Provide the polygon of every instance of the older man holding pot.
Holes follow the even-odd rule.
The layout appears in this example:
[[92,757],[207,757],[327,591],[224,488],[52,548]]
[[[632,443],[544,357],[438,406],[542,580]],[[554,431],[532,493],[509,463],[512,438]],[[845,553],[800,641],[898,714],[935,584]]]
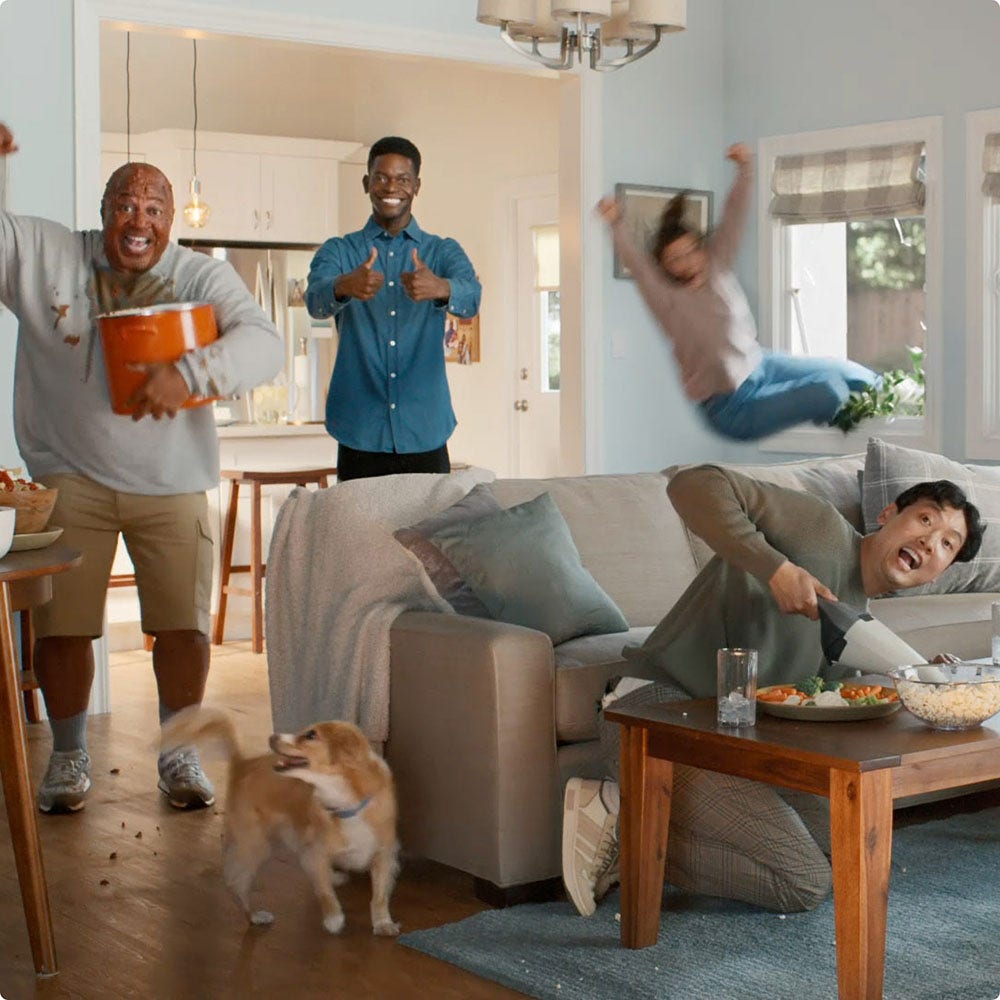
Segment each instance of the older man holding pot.
[[[168,242],[174,210],[172,188],[161,170],[147,163],[128,163],[110,177],[101,203],[102,231],[74,232],[55,222],[0,212],[0,299],[19,321],[14,384],[14,427],[19,451],[33,479],[59,491],[50,524],[63,529],[62,541],[84,553],[83,565],[53,580],[54,598],[35,612],[35,668],[51,724],[54,749],[37,797],[42,812],[73,812],[83,807],[91,782],[86,737],[87,709],[94,672],[92,640],[102,634],[107,586],[119,535],[123,536],[134,564],[143,631],[154,636],[153,667],[158,687],[160,719],[201,700],[209,666],[209,626],[213,545],[205,493],[220,481],[217,437],[211,407],[185,407],[193,398],[239,394],[273,376],[283,362],[283,342],[230,265]],[[188,351],[175,362],[139,366],[144,379],[131,398],[131,417],[112,412],[96,318],[103,313],[185,301],[211,304],[220,336],[207,346]],[[215,796],[194,749],[183,748],[158,759],[159,785],[172,805],[182,808],[211,805]],[[17,151],[12,131],[0,123],[0,157]]]

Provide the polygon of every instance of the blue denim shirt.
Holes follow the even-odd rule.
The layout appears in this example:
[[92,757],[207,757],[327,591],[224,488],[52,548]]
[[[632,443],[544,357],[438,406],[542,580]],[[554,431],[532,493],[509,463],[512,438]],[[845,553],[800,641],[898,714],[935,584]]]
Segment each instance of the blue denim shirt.
[[[443,343],[446,311],[463,318],[477,315],[482,291],[469,258],[455,240],[424,233],[414,219],[394,238],[371,218],[362,230],[325,241],[311,263],[306,296],[308,311],[314,318],[336,317],[339,344],[326,406],[326,427],[331,436],[348,447],[369,452],[420,453],[444,446],[456,425],[446,374]],[[373,245],[379,251],[374,267],[385,274],[384,284],[372,300],[336,299],[333,291],[335,279],[367,261]],[[451,295],[447,303],[411,301],[401,284],[400,274],[413,269],[412,250],[435,274],[450,281]]]

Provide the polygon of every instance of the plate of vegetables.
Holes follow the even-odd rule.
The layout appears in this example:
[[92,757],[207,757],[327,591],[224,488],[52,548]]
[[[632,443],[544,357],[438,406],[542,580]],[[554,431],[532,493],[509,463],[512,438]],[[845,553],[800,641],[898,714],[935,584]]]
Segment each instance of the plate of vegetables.
[[767,714],[781,718],[809,721],[854,721],[890,715],[901,707],[895,687],[871,683],[830,681],[817,676],[806,678],[794,684],[772,685],[758,689],[757,700],[759,708]]

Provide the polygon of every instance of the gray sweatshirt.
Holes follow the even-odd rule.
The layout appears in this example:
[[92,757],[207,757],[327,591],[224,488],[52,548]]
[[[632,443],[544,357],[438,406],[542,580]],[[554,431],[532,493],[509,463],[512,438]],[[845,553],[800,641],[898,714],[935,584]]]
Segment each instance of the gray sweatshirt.
[[156,495],[206,491],[219,483],[218,440],[211,406],[182,410],[173,418],[134,420],[112,412],[96,315],[105,311],[170,302],[207,302],[213,305],[220,335],[216,343],[187,353],[176,365],[193,393],[225,396],[243,392],[274,376],[285,359],[281,338],[230,264],[170,243],[159,261],[127,296],[117,289],[105,255],[101,231],[74,232],[55,222],[0,212],[0,300],[19,318],[14,387],[14,417],[17,445],[32,477],[75,472],[121,492]]
[[746,166],[739,170],[729,193],[721,222],[705,243],[709,259],[707,281],[699,288],[693,289],[672,279],[644,248],[636,248],[621,221],[611,228],[616,249],[632,273],[652,315],[670,339],[686,396],[695,401],[702,401],[714,395],[734,392],[760,363],[762,355],[752,314],[744,293],[731,269],[743,231],[752,188],[752,169]]
[[626,658],[660,670],[695,697],[710,697],[716,694],[715,652],[721,647],[738,646],[758,649],[758,685],[794,682],[810,675],[838,676],[844,671],[828,667],[822,649],[819,623],[800,615],[782,615],[767,584],[776,569],[788,559],[826,584],[841,601],[861,609],[868,606],[861,575],[861,535],[829,502],[811,494],[758,481],[718,466],[701,466],[678,473],[669,484],[669,497],[690,531],[704,539],[716,553],[641,647],[626,647]]

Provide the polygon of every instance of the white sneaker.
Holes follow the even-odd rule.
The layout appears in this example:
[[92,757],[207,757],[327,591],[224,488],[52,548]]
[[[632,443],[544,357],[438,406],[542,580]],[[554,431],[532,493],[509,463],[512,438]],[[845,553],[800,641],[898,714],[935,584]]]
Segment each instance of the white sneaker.
[[78,749],[69,751],[53,751],[44,777],[37,794],[38,808],[43,812],[74,812],[83,808],[86,794],[92,785],[89,775],[91,760],[86,750]]
[[159,781],[157,786],[167,797],[171,805],[180,809],[193,809],[211,806],[215,801],[214,787],[203,771],[198,753],[195,748],[182,746],[160,754],[158,760]]
[[618,867],[619,851],[617,836],[617,811],[612,811],[609,806],[605,788],[610,782],[590,779],[572,778],[567,782],[564,798],[562,849],[563,880],[567,892],[581,916],[590,916],[595,912],[597,903],[619,879]]

